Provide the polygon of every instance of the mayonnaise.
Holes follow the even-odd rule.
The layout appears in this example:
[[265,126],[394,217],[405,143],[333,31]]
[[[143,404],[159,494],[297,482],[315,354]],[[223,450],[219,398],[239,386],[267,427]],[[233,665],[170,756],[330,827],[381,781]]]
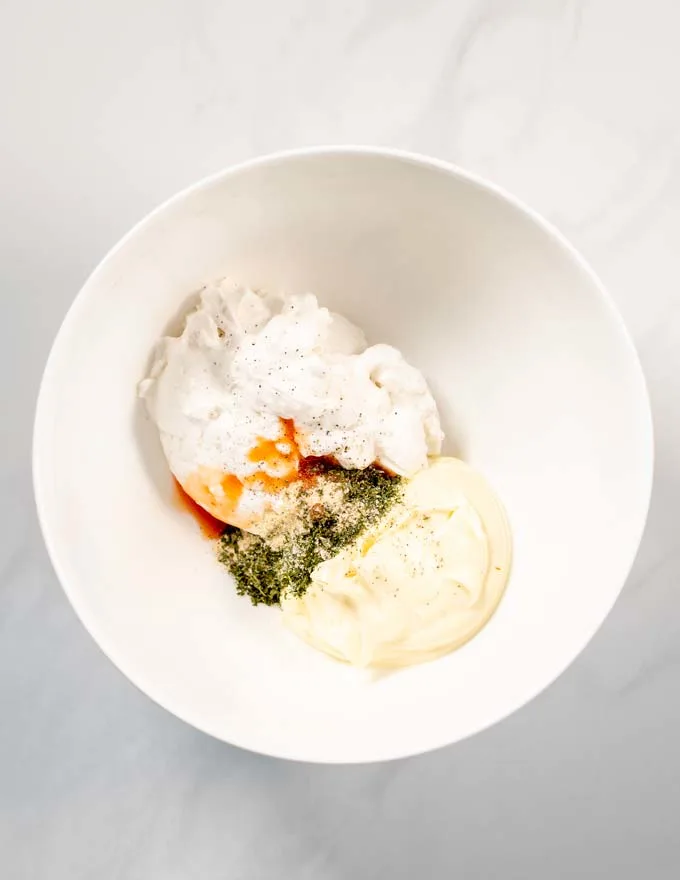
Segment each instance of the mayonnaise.
[[281,604],[286,625],[310,644],[336,658],[358,666],[402,666],[434,658],[461,646],[481,629],[497,606],[507,581],[511,560],[511,536],[504,510],[485,480],[464,462],[451,458],[436,458],[407,483],[403,498],[377,526],[363,533],[354,544],[314,569],[310,586],[301,598],[282,595]]

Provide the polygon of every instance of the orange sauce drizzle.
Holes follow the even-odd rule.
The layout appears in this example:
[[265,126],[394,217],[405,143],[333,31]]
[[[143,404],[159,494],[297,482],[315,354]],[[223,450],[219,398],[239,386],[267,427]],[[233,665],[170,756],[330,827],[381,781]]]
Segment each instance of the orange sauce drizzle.
[[175,499],[181,508],[191,514],[196,521],[203,536],[209,539],[215,539],[220,536],[224,528],[224,523],[213,516],[201,506],[184,490],[179,482],[175,478],[174,482],[175,488]]
[[270,493],[276,493],[297,478],[300,459],[300,455],[295,436],[295,427],[292,419],[280,419],[283,435],[275,440],[258,436],[255,446],[247,453],[248,460],[256,464],[266,466],[273,474],[262,468],[244,479],[244,484],[251,486],[257,486]]
[[[258,488],[271,494],[275,494],[297,479],[300,462],[300,454],[295,435],[295,425],[292,419],[280,419],[282,432],[280,437],[274,440],[258,436],[255,446],[247,453],[248,460],[262,467],[242,480],[233,474],[222,474],[208,468],[200,467],[186,479],[184,486],[178,486],[188,503],[184,505],[194,513],[204,534],[212,538],[221,533],[224,523],[238,521],[234,515],[244,488]],[[212,488],[219,484],[223,493],[213,493]],[[201,520],[201,514],[210,520]],[[217,532],[215,523],[220,524]]]

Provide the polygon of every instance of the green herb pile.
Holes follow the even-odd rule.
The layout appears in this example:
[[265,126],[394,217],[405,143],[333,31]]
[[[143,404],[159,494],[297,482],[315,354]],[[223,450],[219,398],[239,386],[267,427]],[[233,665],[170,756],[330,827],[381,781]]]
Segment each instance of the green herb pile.
[[[379,521],[391,506],[401,497],[402,480],[374,467],[358,470],[346,470],[336,465],[320,464],[314,476],[313,490],[299,489],[295,497],[295,528],[283,535],[278,530],[275,541],[268,535],[266,539],[228,526],[219,540],[219,558],[235,578],[238,594],[249,596],[253,604],[277,604],[283,591],[302,596],[310,582],[311,571],[320,563],[334,556],[369,527]],[[333,504],[318,503],[314,495],[320,485],[333,488]]]

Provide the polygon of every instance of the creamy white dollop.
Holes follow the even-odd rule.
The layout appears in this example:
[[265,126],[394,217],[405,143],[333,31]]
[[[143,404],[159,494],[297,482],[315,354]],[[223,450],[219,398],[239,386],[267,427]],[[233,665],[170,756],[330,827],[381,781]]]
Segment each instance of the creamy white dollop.
[[507,581],[511,560],[511,535],[503,507],[482,476],[460,460],[439,457],[407,483],[403,498],[377,526],[366,531],[350,546],[314,569],[310,585],[302,596],[282,595],[281,604],[285,623],[311,645],[341,660],[360,666],[402,666],[431,659],[455,649],[476,634],[495,610]]
[[362,332],[343,317],[319,306],[313,294],[282,296],[252,291],[226,280],[205,287],[180,336],[162,339],[149,376],[139,387],[158,429],[170,469],[189,494],[200,504],[224,521],[252,530],[284,484],[294,478],[300,456],[331,456],[345,468],[362,468],[375,462],[398,475],[410,476],[426,465],[428,456],[439,453],[442,437],[436,405],[421,373],[407,363],[397,349],[386,345],[368,346]]

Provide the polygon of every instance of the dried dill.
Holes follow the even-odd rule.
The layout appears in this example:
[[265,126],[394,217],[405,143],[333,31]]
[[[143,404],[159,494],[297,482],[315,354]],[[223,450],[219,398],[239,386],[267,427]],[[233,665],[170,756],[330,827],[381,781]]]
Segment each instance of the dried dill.
[[401,496],[402,480],[374,467],[358,470],[348,470],[321,461],[308,465],[305,479],[294,485],[291,491],[291,513],[273,518],[265,538],[228,526],[219,540],[219,558],[235,578],[238,594],[249,596],[253,604],[276,604],[284,590],[300,596],[309,585],[312,570],[319,564],[332,557],[358,537],[365,529],[376,523]]

